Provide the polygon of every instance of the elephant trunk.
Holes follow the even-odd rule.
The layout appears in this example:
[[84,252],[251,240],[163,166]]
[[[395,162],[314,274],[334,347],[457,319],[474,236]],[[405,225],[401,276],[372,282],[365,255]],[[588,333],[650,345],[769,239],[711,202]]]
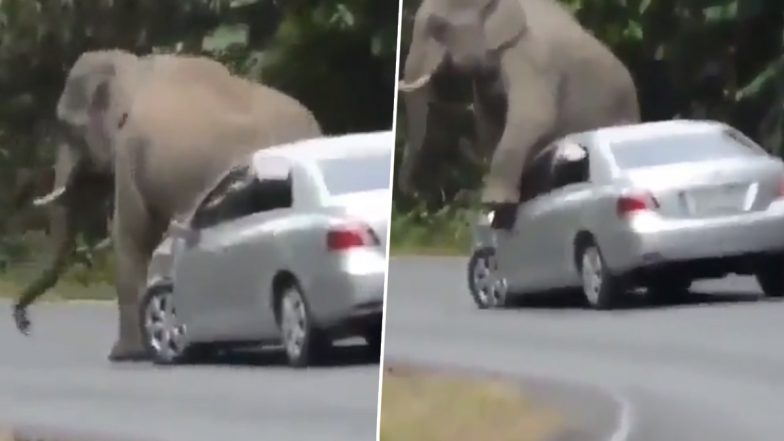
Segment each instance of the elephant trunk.
[[427,123],[429,107],[430,89],[430,85],[425,85],[414,91],[409,92],[404,96],[404,100],[406,113],[406,126],[408,139],[406,144],[398,178],[400,187],[403,192],[407,194],[412,194],[416,189],[415,181],[422,150],[427,130]]
[[27,317],[26,308],[56,284],[60,276],[68,267],[71,262],[71,257],[75,248],[75,232],[69,208],[60,204],[50,206],[51,232],[54,254],[51,260],[39,277],[26,287],[20,295],[14,305],[14,318],[18,329],[25,334],[29,333],[30,322]]
[[50,233],[53,255],[41,274],[23,290],[14,306],[16,324],[20,331],[26,333],[30,324],[26,316],[26,308],[57,283],[61,274],[65,271],[71,262],[71,258],[75,250],[76,228],[73,221],[79,214],[69,199],[68,193],[72,192],[71,186],[79,169],[79,161],[70,145],[63,141],[58,146],[53,183],[53,189],[48,195],[34,199],[33,204],[37,206],[45,206],[48,211]]

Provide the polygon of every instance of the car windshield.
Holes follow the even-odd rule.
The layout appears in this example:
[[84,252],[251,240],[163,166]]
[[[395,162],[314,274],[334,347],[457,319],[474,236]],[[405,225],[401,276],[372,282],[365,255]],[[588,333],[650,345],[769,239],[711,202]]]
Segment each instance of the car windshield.
[[628,140],[616,143],[611,145],[611,150],[617,164],[621,169],[628,169],[721,159],[759,156],[762,152],[758,147],[742,136],[732,131],[727,130],[719,132],[665,135],[643,140]]
[[335,195],[384,189],[389,188],[391,154],[357,157],[331,158],[318,161],[318,167],[321,171],[326,186],[330,194]]

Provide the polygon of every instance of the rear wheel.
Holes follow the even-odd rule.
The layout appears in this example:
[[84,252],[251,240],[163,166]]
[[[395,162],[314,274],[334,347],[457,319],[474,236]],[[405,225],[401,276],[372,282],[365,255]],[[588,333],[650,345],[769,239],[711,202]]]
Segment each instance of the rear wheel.
[[578,261],[579,269],[582,281],[582,289],[585,299],[590,306],[596,309],[610,309],[615,306],[619,297],[623,294],[623,288],[619,278],[611,274],[606,265],[598,246],[592,242],[586,242],[578,252],[579,259]]
[[292,283],[282,291],[278,312],[282,341],[289,364],[294,367],[304,367],[318,360],[328,350],[329,342],[326,336],[314,325],[311,314],[304,295],[296,283]]
[[769,297],[780,297],[784,296],[784,256],[780,256],[771,257],[763,260],[755,271],[756,278],[764,294]]
[[483,247],[475,251],[469,260],[468,269],[468,282],[471,295],[475,303],[480,309],[499,308],[506,306],[507,302],[506,288],[505,281],[497,274],[497,263],[495,250],[491,247]]

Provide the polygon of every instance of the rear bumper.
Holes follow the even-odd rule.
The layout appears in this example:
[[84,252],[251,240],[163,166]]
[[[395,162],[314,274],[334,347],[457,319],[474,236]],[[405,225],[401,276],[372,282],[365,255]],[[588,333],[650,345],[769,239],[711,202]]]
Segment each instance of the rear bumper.
[[710,220],[692,220],[664,221],[654,217],[640,217],[634,220],[627,231],[616,234],[602,245],[605,260],[612,271],[619,274],[631,272],[646,268],[665,267],[673,263],[686,262],[713,262],[724,259],[735,259],[784,251],[784,203],[778,202],[766,211]]
[[386,260],[382,254],[362,251],[349,253],[340,257],[337,265],[330,270],[323,269],[310,280],[309,297],[314,318],[318,326],[324,328],[340,328],[353,323],[372,322],[382,316],[384,303],[384,291],[386,275]]

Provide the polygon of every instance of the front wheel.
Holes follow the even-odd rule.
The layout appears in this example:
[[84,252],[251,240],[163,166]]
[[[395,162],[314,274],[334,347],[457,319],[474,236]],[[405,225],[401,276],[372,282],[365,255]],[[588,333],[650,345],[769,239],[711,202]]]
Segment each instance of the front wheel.
[[496,252],[492,247],[484,247],[475,251],[469,260],[468,269],[468,283],[470,292],[473,299],[478,308],[482,309],[495,308],[501,308],[507,305],[506,285],[504,279],[498,275]]
[[614,307],[623,290],[619,279],[611,274],[597,245],[590,243],[579,250],[579,269],[582,281],[582,288],[585,299],[590,306],[596,309],[610,309]]
[[154,363],[167,365],[183,363],[190,359],[191,347],[187,342],[186,325],[180,322],[177,318],[172,285],[167,284],[151,288],[146,295],[141,305],[142,333],[145,345],[152,358]]
[[313,323],[311,314],[304,296],[297,284],[293,283],[282,292],[279,309],[280,327],[283,344],[289,364],[294,367],[305,367],[317,359],[328,348],[328,342],[325,335],[317,329]]
[[779,256],[764,260],[755,271],[756,278],[764,294],[769,297],[780,297],[784,296],[784,256]]

